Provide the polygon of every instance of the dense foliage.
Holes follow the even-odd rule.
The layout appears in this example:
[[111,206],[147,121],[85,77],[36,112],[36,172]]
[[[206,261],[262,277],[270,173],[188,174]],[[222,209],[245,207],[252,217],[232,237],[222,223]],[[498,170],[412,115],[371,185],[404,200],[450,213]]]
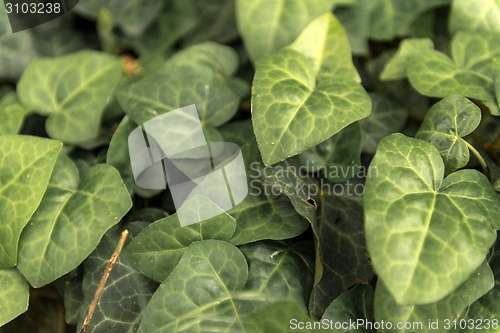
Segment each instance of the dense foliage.
[[[12,34],[6,11],[0,10],[0,332],[63,332],[81,328],[102,277],[124,229],[130,231],[126,243],[108,279],[87,332],[237,332],[260,333],[303,331],[366,332],[499,332],[500,308],[500,196],[500,122],[500,1],[492,0],[82,0],[70,13],[37,27]],[[182,227],[169,190],[143,189],[134,182],[127,137],[138,126],[162,114],[195,103],[207,142],[236,142],[244,157],[249,193],[242,203],[205,221]]]

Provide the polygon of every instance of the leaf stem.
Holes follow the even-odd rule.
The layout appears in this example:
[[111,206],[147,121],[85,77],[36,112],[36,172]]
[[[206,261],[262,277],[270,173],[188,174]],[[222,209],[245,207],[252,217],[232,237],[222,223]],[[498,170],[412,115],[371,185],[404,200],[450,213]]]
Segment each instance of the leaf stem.
[[86,333],[100,298],[108,278],[115,263],[124,245],[126,239],[129,233],[129,230],[124,230],[121,235],[120,239],[116,248],[114,252],[108,262],[104,271],[104,272],[89,308],[88,312],[84,320],[80,333]]
[[481,155],[468,141],[464,139],[465,144],[467,145],[470,150],[475,156],[478,160],[481,165],[482,168],[484,173],[491,182],[491,177],[489,169],[486,163]]

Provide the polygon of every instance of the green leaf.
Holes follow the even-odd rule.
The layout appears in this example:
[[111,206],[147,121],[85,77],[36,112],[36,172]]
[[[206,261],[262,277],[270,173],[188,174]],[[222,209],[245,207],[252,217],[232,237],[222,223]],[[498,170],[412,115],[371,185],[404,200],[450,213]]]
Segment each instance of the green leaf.
[[0,269],[0,287],[2,291],[0,298],[0,326],[2,326],[10,321],[28,309],[29,290],[29,286],[24,277],[20,274],[18,270],[14,268],[8,269]]
[[492,69],[494,82],[495,98],[496,96],[498,106],[500,107],[500,58],[494,58],[492,62]]
[[77,325],[82,307],[84,296],[82,288],[83,270],[81,265],[74,270],[69,273],[65,276],[61,278],[64,283],[64,292],[63,296],[65,312],[65,319],[68,324]]
[[138,333],[177,332],[243,332],[243,320],[240,316],[240,312],[245,311],[245,307],[241,308],[233,301],[233,295],[243,289],[248,277],[248,267],[244,256],[235,246],[223,241],[208,240],[193,243],[186,251],[179,263],[155,293],[144,312]]
[[358,169],[360,165],[361,146],[362,140],[361,128],[358,122],[348,126],[330,138],[316,146],[304,152],[298,156],[301,162],[309,168],[309,172],[319,171],[321,175],[330,181],[335,182],[341,182],[353,177],[351,173]]
[[481,119],[481,111],[476,105],[460,95],[453,95],[447,97],[434,105],[427,114],[415,138],[424,140],[433,144],[438,150],[444,162],[445,168],[445,176],[466,165],[469,160],[469,152],[468,143],[462,138],[474,131],[479,124]]
[[40,53],[35,46],[35,42],[30,30],[26,30],[15,33],[7,33],[1,36],[0,37],[0,48],[2,51],[0,54],[0,78],[14,81],[18,80],[26,66],[34,59],[40,56]]
[[375,271],[396,301],[401,304],[423,304],[441,300],[464,282],[483,261],[496,236],[495,228],[499,229],[500,213],[497,208],[500,203],[500,199],[493,191],[491,185],[485,176],[474,170],[463,170],[453,173],[444,179],[444,164],[438,150],[428,142],[410,138],[400,134],[393,134],[381,141],[370,167],[377,170],[376,175],[372,174],[367,176],[365,198],[365,229],[368,248]]
[[378,145],[379,141],[388,135],[400,131],[404,126],[408,116],[409,110],[400,103],[393,99],[383,94],[377,93],[370,93],[373,108],[371,113],[368,117],[361,120],[360,121],[363,139],[362,146],[362,151],[368,153],[374,154]]
[[352,51],[353,55],[365,55],[368,51],[368,38],[370,31],[370,14],[373,6],[377,2],[370,0],[356,0],[350,6],[336,8],[334,13],[346,31]]
[[[448,331],[445,320],[447,319],[451,322],[458,317],[465,308],[486,293],[493,287],[494,283],[493,275],[488,264],[485,262],[461,285],[453,292],[443,299],[435,303],[420,305],[400,305],[391,295],[384,284],[379,280],[375,292],[375,318],[377,322],[385,321],[389,326],[389,322],[393,324],[392,329],[379,330],[379,332],[406,332],[405,326],[408,325],[413,325],[411,329],[416,331],[444,333]],[[400,329],[397,328],[397,323],[402,323],[404,326]],[[438,326],[430,326],[431,323],[437,322]],[[414,324],[421,324],[418,327]]]
[[[207,127],[217,127],[231,119],[236,112],[239,105],[240,96],[231,89],[229,80],[238,67],[238,60],[236,52],[229,47],[210,42],[190,47],[178,53],[167,61],[158,72],[156,76],[143,79],[124,88],[117,93],[119,102],[132,121],[139,124],[165,113],[195,103],[201,120]],[[172,93],[164,93],[168,90]]]
[[299,34],[313,19],[326,12],[330,9],[335,1],[331,0],[320,0],[312,2],[305,0],[236,0],[236,16],[239,31],[250,59],[254,61],[261,57],[269,55],[292,42]]
[[149,198],[156,195],[161,191],[157,190],[152,190],[144,189],[136,185],[133,174],[130,159],[128,140],[130,133],[138,126],[130,120],[128,116],[125,116],[114,133],[108,148],[106,163],[118,170],[125,184],[130,191],[137,194],[142,197]]
[[[226,241],[233,235],[236,227],[236,221],[219,207],[214,204],[209,207],[206,202],[204,208],[214,210],[214,217],[196,224],[181,227],[177,214],[172,215],[157,221],[148,226],[138,235],[133,240],[126,250],[131,253],[131,258],[138,269],[147,276],[159,281],[165,280],[174,269],[190,244],[194,242],[209,239],[214,239]],[[180,207],[181,210],[186,208]]]
[[[291,300],[285,300],[276,302],[250,314],[247,318],[248,331],[256,333],[266,333],[270,332],[277,333],[286,333],[290,332],[290,329],[300,329],[299,323],[304,323],[303,329],[307,329],[308,333],[324,332],[319,329],[314,329],[307,327],[305,323],[311,323],[308,325],[314,325],[314,320],[307,315],[307,310],[296,302]],[[317,326],[320,323],[316,323]]]
[[450,33],[455,33],[459,31],[493,32],[498,33],[500,32],[500,3],[496,0],[454,0],[452,3],[449,24]]
[[13,91],[4,95],[0,100],[0,118],[2,119],[2,123],[0,125],[0,135],[11,134],[16,134],[20,129],[23,122],[24,118],[28,113],[26,109],[22,107],[18,101],[17,96]]
[[[358,323],[358,320],[364,320],[365,322],[374,322],[373,295],[373,288],[369,285],[359,285],[343,293],[330,304],[323,315],[322,320],[332,321],[335,323],[349,323],[354,322]],[[336,329],[330,331],[334,332],[347,332],[358,333],[374,332],[374,330],[367,328],[366,325],[360,325],[354,329],[350,326],[347,327],[350,329]]]
[[[351,123],[368,115],[371,109],[371,104],[368,96],[360,84],[352,78],[354,73],[351,69],[351,60],[345,58],[346,53],[338,52],[335,56],[319,47],[308,51],[308,41],[322,31],[323,42],[337,42],[346,44],[345,35],[334,31],[339,22],[330,14],[325,14],[311,23],[293,44],[270,56],[259,59],[256,63],[256,72],[253,83],[252,100],[252,120],[259,148],[265,165],[270,165],[302,152],[324,141]],[[296,51],[303,50],[306,54]],[[340,64],[333,65],[337,60]],[[325,74],[320,72],[323,67]]]
[[349,288],[359,283],[366,283],[371,279],[373,272],[366,247],[365,236],[363,228],[364,221],[362,196],[358,196],[364,191],[364,184],[347,182],[343,184],[337,184],[322,188],[324,194],[320,197],[319,210],[317,220],[317,242],[319,246],[319,253],[317,254],[315,282],[309,304],[309,310],[312,316],[321,317],[331,302]]
[[[39,59],[31,62],[18,83],[18,91],[19,99],[25,108],[44,114],[49,115],[46,125],[47,132],[51,137],[56,138],[68,143],[75,144],[95,138],[98,133],[102,112],[121,76],[122,63],[118,58],[102,53],[91,51],[84,51],[69,55],[48,59]],[[80,64],[75,68],[74,63]]]
[[371,22],[370,37],[373,39],[388,41],[405,32],[417,17],[421,14],[433,8],[446,5],[450,3],[450,0],[417,0],[411,1],[389,0],[376,0],[373,8],[371,12]]
[[239,247],[240,251],[244,254],[247,260],[249,268],[249,276],[241,295],[238,296],[239,299],[250,299],[254,301],[255,307],[275,301],[288,299],[293,300],[299,304],[305,309],[311,286],[312,286],[314,269],[313,244],[304,242],[298,242],[294,244],[288,244],[283,242],[269,241],[262,241],[249,244]]
[[80,0],[78,4],[74,9],[75,12],[89,18],[96,18],[100,8],[105,7],[113,14],[113,18],[125,33],[131,36],[138,36],[143,32],[156,16],[163,6],[163,2],[152,0]]
[[[156,282],[149,279],[136,270],[128,253],[122,251],[111,271],[96,308],[88,329],[88,333],[109,332],[133,332],[137,330],[144,310],[154,292],[158,286]],[[83,287],[84,299],[78,327],[80,328],[104,272],[105,268],[117,245],[120,237],[120,228],[114,228],[105,234],[96,250],[83,262],[84,272]]]
[[62,146],[60,142],[47,139],[28,136],[12,135],[5,135],[0,137],[0,243],[0,268],[6,268],[14,266],[17,262],[17,255],[18,243],[21,232],[28,222],[39,205],[45,192],[59,152]]
[[415,38],[413,39],[405,39],[400,43],[398,51],[394,54],[392,58],[386,63],[382,72],[380,75],[380,79],[383,81],[388,80],[395,80],[402,79],[407,77],[407,70],[409,59],[416,54],[424,50],[434,50],[434,44],[432,40],[428,38]]
[[74,269],[93,251],[106,231],[121,220],[132,204],[130,197],[117,171],[108,165],[100,164],[90,167],[87,171],[80,175],[74,165],[68,157],[60,155],[58,159],[45,194],[40,205],[22,234],[19,246],[19,270],[35,288],[45,285]]

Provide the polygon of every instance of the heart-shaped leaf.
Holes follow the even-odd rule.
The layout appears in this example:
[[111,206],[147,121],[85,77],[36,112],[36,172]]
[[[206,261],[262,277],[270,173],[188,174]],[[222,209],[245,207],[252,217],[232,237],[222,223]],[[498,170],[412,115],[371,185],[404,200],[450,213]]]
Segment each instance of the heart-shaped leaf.
[[17,262],[18,243],[21,232],[39,205],[45,192],[59,152],[62,146],[60,142],[37,137],[14,135],[5,135],[0,137],[0,225],[0,268],[6,268],[14,266]]
[[339,32],[340,26],[332,14],[325,14],[311,23],[293,44],[270,56],[259,59],[256,63],[256,72],[253,83],[252,102],[252,120],[259,148],[265,165],[270,165],[302,152],[324,141],[351,123],[368,115],[372,109],[369,97],[362,87],[354,78],[351,61],[344,56],[347,51],[334,53],[324,52],[323,47],[309,48],[309,39],[318,41],[316,35],[323,36],[319,40],[324,46],[327,42],[333,45],[345,45],[346,41],[345,32]]
[[443,159],[445,167],[445,176],[466,165],[469,160],[469,144],[462,138],[474,131],[479,124],[481,119],[481,112],[479,108],[467,99],[459,95],[453,95],[447,97],[434,105],[427,114],[416,136],[417,139],[421,139],[430,142],[437,148]]
[[401,134],[393,134],[381,141],[370,167],[378,171],[368,176],[366,183],[365,202],[365,229],[368,248],[375,271],[396,301],[401,304],[423,304],[441,300],[459,286],[479,267],[496,238],[495,228],[500,228],[500,212],[497,208],[500,203],[500,198],[495,194],[489,181],[484,175],[474,170],[463,170],[453,173],[444,179],[444,164],[438,150],[431,144],[421,140],[409,138]]
[[38,288],[51,282],[75,268],[93,251],[106,231],[121,220],[132,204],[130,196],[118,172],[108,165],[100,164],[91,167],[80,175],[72,161],[64,155],[60,155],[58,159],[45,194],[40,205],[22,234],[19,246],[19,269],[33,287]]
[[[228,240],[234,233],[236,226],[236,221],[219,207],[214,204],[207,208],[215,209],[214,217],[196,224],[192,224],[184,227],[181,226],[177,214],[172,215],[157,221],[148,226],[138,235],[133,240],[127,248],[136,267],[145,275],[159,281],[165,280],[173,270],[191,243],[207,239]],[[179,209],[185,209],[184,206]]]
[[238,29],[243,40],[249,57],[253,60],[269,55],[292,42],[299,34],[311,21],[331,8],[335,0],[318,0],[313,2],[305,0],[236,0],[236,14]]
[[[447,320],[450,322],[459,317],[463,310],[468,306],[486,293],[493,287],[494,283],[493,275],[488,264],[485,262],[461,285],[453,292],[443,299],[435,303],[422,305],[399,305],[389,292],[383,283],[378,282],[375,292],[375,319],[379,322],[383,321],[387,323],[392,323],[392,328],[383,330],[380,332],[407,332],[409,328],[418,331],[427,332],[446,333],[449,329],[451,325],[445,325]],[[402,323],[401,328],[397,327],[396,323]],[[431,326],[430,323],[435,323],[437,321],[437,325]]]
[[28,309],[29,290],[29,286],[27,282],[17,269],[13,268],[8,269],[0,269],[0,287],[2,291],[0,298],[0,326],[2,326],[10,321]]
[[432,40],[428,38],[416,38],[414,39],[405,39],[400,43],[398,51],[394,54],[392,58],[386,63],[381,74],[380,73],[380,78],[382,81],[389,80],[395,80],[402,79],[407,77],[407,70],[409,59],[416,54],[424,50],[434,50],[434,44]]
[[449,27],[450,33],[455,33],[458,31],[494,32],[500,33],[500,3],[496,0],[452,0],[451,12],[449,22]]
[[[71,144],[77,144],[95,138],[98,133],[102,113],[114,89],[121,78],[122,64],[118,58],[110,55],[93,51],[83,51],[73,54],[56,58],[38,59],[30,63],[24,72],[18,84],[18,91],[19,99],[25,108],[38,112],[45,115],[49,115],[46,125],[47,133],[52,137]],[[76,62],[79,66],[75,67]]]
[[239,313],[246,310],[234,302],[233,295],[243,289],[248,277],[248,267],[244,255],[234,246],[224,241],[212,240],[207,240],[191,244],[173,271],[161,285],[151,299],[144,312],[138,333],[179,332],[198,332],[202,331],[217,332],[244,332],[244,322]]

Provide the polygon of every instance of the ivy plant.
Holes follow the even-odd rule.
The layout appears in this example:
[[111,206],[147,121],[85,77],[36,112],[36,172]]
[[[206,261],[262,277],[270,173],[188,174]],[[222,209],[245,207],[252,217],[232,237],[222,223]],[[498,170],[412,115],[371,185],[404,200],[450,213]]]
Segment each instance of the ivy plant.
[[[500,332],[500,111],[500,1],[490,0],[161,0],[80,0],[71,11],[42,25],[13,33],[6,10],[0,9],[0,332],[182,333],[221,332],[263,333],[280,332]],[[194,180],[195,186],[208,186],[215,198],[196,190],[182,194],[191,201],[211,203],[203,212],[198,205],[178,205],[177,184],[169,176],[168,162],[181,170],[184,163],[192,162],[197,146],[180,161],[165,159],[170,146],[178,150],[193,142],[191,128],[179,126],[168,143],[158,143],[169,124],[153,135],[146,130],[149,123],[190,105],[195,107],[211,163],[210,173],[222,172],[226,184],[209,183],[208,177]],[[167,185],[145,187],[138,179],[134,135],[143,129],[143,153],[154,159],[158,150]],[[216,147],[219,142],[234,143],[238,149],[223,163],[216,162],[225,154]],[[229,175],[229,164],[241,161],[237,189]],[[231,209],[223,208],[217,201],[227,191],[232,197]],[[194,219],[208,212],[213,216],[196,223],[186,223],[185,216]],[[236,194],[249,192],[236,203]]]

